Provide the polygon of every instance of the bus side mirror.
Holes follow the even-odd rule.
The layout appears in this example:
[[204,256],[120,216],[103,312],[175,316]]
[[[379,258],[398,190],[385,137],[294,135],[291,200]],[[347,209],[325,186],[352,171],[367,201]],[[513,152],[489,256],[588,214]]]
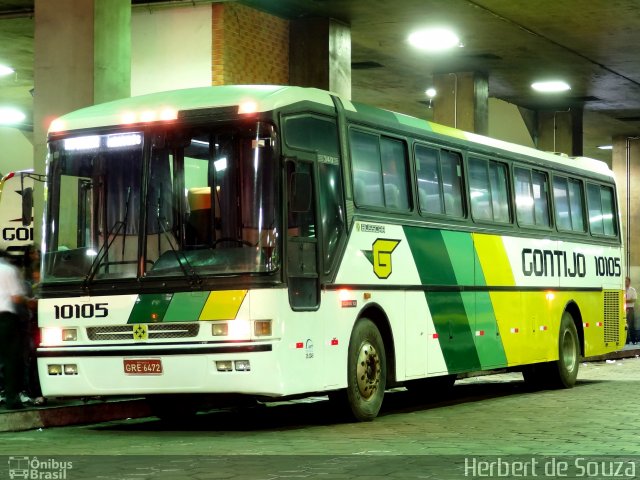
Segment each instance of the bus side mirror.
[[28,226],[32,223],[33,215],[33,187],[27,187],[22,190],[22,213],[21,218],[23,226]]
[[309,211],[311,206],[311,194],[312,190],[311,181],[311,176],[306,172],[294,172],[291,176],[289,194],[290,211],[300,213]]

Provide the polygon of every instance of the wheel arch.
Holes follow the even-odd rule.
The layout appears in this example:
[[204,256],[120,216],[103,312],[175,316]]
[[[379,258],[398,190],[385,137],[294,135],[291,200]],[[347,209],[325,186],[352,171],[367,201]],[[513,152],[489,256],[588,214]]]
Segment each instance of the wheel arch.
[[383,341],[386,355],[387,369],[387,385],[396,383],[396,354],[394,345],[393,334],[389,320],[383,308],[379,304],[373,303],[368,305],[358,314],[358,320],[361,318],[367,318],[375,324],[379,331]]
[[573,321],[575,325],[579,340],[580,349],[580,353],[583,357],[585,350],[584,329],[583,320],[582,315],[580,309],[575,301],[572,300],[567,303],[563,312],[571,314]]

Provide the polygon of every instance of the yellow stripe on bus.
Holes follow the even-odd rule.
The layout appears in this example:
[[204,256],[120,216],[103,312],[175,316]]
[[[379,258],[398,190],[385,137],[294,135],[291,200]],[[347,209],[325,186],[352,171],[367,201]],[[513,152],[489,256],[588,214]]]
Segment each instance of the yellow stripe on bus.
[[247,289],[243,290],[214,291],[210,293],[198,320],[222,320],[235,319],[240,308],[247,294]]
[[475,248],[483,271],[485,282],[487,286],[514,286],[515,282],[511,267],[501,236],[497,235],[477,234],[472,234]]

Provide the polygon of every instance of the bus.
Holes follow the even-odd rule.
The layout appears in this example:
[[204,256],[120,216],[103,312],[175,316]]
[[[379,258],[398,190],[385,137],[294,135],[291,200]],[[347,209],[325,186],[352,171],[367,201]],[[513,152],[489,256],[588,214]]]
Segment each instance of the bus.
[[481,136],[358,103],[318,89],[289,86],[219,86],[149,94],[85,108],[54,120],[49,131],[39,310],[41,341],[37,352],[40,379],[45,396],[144,396],[158,416],[190,415],[223,398],[231,402],[280,400],[325,394],[355,420],[373,420],[379,413],[386,389],[404,386],[426,397],[453,384],[458,376],[484,371],[521,370],[526,381],[538,387],[572,387],[576,381],[581,358],[619,350],[625,343],[624,279],[625,267],[616,186],[611,170],[600,160],[565,157]]

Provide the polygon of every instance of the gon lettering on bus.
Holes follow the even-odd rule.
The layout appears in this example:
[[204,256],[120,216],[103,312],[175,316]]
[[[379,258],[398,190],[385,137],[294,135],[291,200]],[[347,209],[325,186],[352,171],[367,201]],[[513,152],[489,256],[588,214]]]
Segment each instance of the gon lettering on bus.
[[522,271],[525,276],[533,276],[568,277],[586,277],[586,260],[584,254],[573,252],[568,260],[567,252],[559,250],[545,250],[524,248],[521,255],[522,261]]

